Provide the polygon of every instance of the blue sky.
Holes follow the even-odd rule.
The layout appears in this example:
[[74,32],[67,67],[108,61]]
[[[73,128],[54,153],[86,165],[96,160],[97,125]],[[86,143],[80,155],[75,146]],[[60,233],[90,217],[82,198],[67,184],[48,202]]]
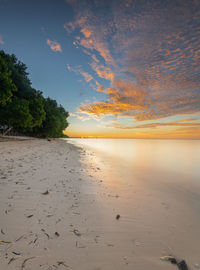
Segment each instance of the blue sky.
[[200,4],[199,0],[183,1],[140,0],[135,1],[125,0],[106,1],[56,0],[43,1],[23,0],[0,0],[0,48],[9,53],[13,53],[23,62],[27,65],[34,88],[43,91],[44,95],[55,99],[67,109],[71,114],[69,118],[70,126],[67,130],[68,134],[72,136],[127,137],[140,138],[200,138],[200,80]]

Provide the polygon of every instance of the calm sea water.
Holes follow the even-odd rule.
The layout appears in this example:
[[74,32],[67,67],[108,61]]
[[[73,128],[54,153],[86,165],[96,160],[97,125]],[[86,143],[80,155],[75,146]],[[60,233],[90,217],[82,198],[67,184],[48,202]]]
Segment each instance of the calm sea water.
[[182,180],[191,182],[200,183],[200,140],[150,140],[128,139],[67,139],[69,142],[81,147],[88,151],[92,151],[94,155],[100,158],[99,162],[103,161],[118,170],[123,167],[132,172],[153,175],[157,176],[161,174],[165,177],[166,175],[176,177],[177,180],[182,181]]
[[[98,228],[106,233],[104,239],[108,239],[111,234],[116,241],[116,246],[125,252],[126,256],[131,251],[130,258],[139,258],[139,265],[146,260],[148,263],[145,269],[154,261],[148,258],[154,258],[158,269],[165,268],[164,264],[159,268],[157,263],[161,254],[177,254],[177,256],[185,259],[189,265],[194,265],[195,262],[199,263],[199,243],[200,211],[200,141],[194,140],[155,140],[111,139],[70,139],[67,141],[80,147],[80,157],[86,168],[83,172],[88,176],[88,183],[96,183],[93,185],[85,185],[86,182],[82,182],[81,191],[91,199],[91,202],[96,201],[98,206],[96,210],[100,216],[97,220],[103,221],[103,225]],[[120,222],[115,222],[116,214],[120,214]],[[139,246],[132,246],[136,239],[139,243]],[[166,269],[171,266],[166,263]],[[135,269],[144,269],[139,266]]]

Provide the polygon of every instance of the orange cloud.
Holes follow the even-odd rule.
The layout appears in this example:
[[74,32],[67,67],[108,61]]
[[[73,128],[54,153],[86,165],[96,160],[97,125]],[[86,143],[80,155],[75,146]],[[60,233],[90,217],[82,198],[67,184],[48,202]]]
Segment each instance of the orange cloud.
[[176,95],[168,93],[167,96],[165,91],[159,93],[156,89],[159,89],[159,84],[151,88],[136,82],[130,81],[126,81],[119,79],[114,79],[113,83],[113,87],[104,90],[102,86],[97,88],[97,91],[102,92],[107,94],[107,101],[99,101],[92,104],[88,104],[80,106],[79,110],[84,113],[91,115],[93,114],[98,115],[114,115],[127,117],[133,117],[139,121],[150,120],[154,120],[165,117],[171,116],[177,114],[190,114],[199,111],[199,96],[193,96],[190,92]]
[[91,66],[95,71],[100,78],[105,78],[103,79],[111,80],[111,82],[114,78],[114,74],[109,67],[107,67],[103,65],[98,65],[95,63],[91,63]]
[[89,82],[94,79],[93,78],[90,74],[86,73],[88,72],[83,71],[80,70],[79,72],[84,78],[86,82]]
[[119,79],[115,79],[113,83],[113,87],[109,88],[104,91],[103,86],[97,83],[98,86],[97,91],[107,93],[109,101],[96,101],[95,104],[87,104],[83,105],[79,108],[80,112],[90,115],[92,114],[99,115],[126,115],[130,113],[130,112],[134,112],[139,111],[143,112],[145,107],[144,103],[144,99],[146,91],[146,89],[141,86],[137,85],[137,83],[128,81],[129,82],[125,82]]
[[[65,25],[68,32],[76,30],[80,30],[80,36],[75,38],[75,42],[91,55],[93,61],[90,65],[100,78],[110,80],[110,86],[106,89],[100,84],[96,83],[97,87],[96,91],[101,92],[106,94],[106,100],[102,101],[97,101],[81,105],[79,111],[89,116],[96,117],[111,115],[127,117],[131,117],[139,121],[160,119],[168,116],[190,114],[199,112],[200,90],[199,72],[200,68],[200,47],[199,38],[200,28],[199,23],[200,9],[196,8],[187,1],[178,1],[175,6],[173,1],[164,6],[163,1],[158,1],[157,5],[153,5],[151,1],[147,1],[146,5],[140,4],[139,0],[136,9],[134,1],[130,1],[128,5],[121,1],[117,1],[118,5],[114,6],[109,2],[103,1],[95,4],[95,9],[92,4],[84,1],[74,0],[72,4],[75,12],[75,21]],[[104,7],[104,14],[101,12]]]
[[[103,138],[101,137],[112,138],[161,138],[181,139],[179,138],[186,139],[200,139],[200,126],[176,126],[176,121],[172,122],[172,126],[165,126],[157,128],[151,127],[153,128],[135,128],[129,127],[115,121],[111,121],[110,123],[105,123],[94,127],[94,123],[90,124],[88,122],[84,124],[80,123],[76,126],[71,126],[71,128],[67,129],[66,134],[73,137],[94,137]],[[116,132],[116,128],[119,130]],[[81,129],[79,128],[82,124]]]
[[[186,131],[188,132],[194,130],[200,135],[200,120],[196,118],[186,118],[188,119],[183,119],[175,121],[169,122],[164,122],[149,123],[141,125],[136,125],[138,124],[132,125],[127,125],[121,122],[119,122],[115,120],[113,120],[107,123],[105,123],[105,127],[114,128],[121,130],[133,130],[133,131],[137,129],[146,130],[147,128],[148,132],[151,132],[157,130],[158,133],[162,130],[174,133],[174,134],[178,131]],[[188,121],[193,121],[191,122],[186,122]]]
[[[79,44],[81,46],[85,49],[87,49],[91,51],[96,51],[104,60],[107,64],[115,65],[114,59],[113,58],[108,47],[108,43],[103,40],[104,32],[105,31],[99,31],[96,29],[96,25],[92,22],[97,20],[96,19],[90,11],[86,8],[85,7],[84,3],[79,1],[74,1],[70,3],[74,8],[77,14],[75,21],[64,24],[64,27],[68,33],[70,33],[74,31],[74,30],[78,28],[80,29],[80,33],[82,33],[83,37],[78,36],[74,42],[75,42],[76,46]],[[96,56],[95,58],[95,62],[97,60]],[[83,5],[84,7],[81,6]]]
[[83,79],[87,82],[91,82],[89,81],[94,80],[94,78],[88,73],[82,70],[80,66],[76,68],[72,68],[71,66],[67,64],[67,69],[70,71],[72,71],[78,74],[80,74],[85,78]]
[[82,28],[80,32],[84,34],[83,35],[86,37],[84,38],[89,38],[91,36],[92,32],[87,29],[83,28]]
[[62,52],[61,45],[56,41],[52,41],[48,39],[47,42],[47,43],[50,47],[52,51],[58,52]]
[[103,88],[102,84],[101,84],[96,81],[97,88],[95,90],[102,93],[106,93],[105,89]]

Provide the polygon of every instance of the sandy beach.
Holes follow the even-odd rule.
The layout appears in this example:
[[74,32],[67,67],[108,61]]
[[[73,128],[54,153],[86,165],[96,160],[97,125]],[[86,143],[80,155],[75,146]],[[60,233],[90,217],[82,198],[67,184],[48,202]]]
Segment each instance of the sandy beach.
[[[138,175],[139,181],[135,181],[131,187],[129,182],[122,188],[119,184],[118,178],[129,178],[125,169],[121,171],[121,175],[114,169],[107,160],[97,156],[90,150],[75,146],[62,140],[35,140],[11,141],[0,142],[0,269],[27,270],[52,270],[56,269],[93,270],[121,270],[125,269],[146,270],[163,270],[178,269],[176,266],[159,258],[166,255],[172,255],[187,262],[189,269],[200,269],[200,249],[199,244],[200,222],[199,209],[200,211],[199,187],[192,187],[186,184],[156,183],[148,174],[143,178]],[[115,218],[120,215],[119,219]]]

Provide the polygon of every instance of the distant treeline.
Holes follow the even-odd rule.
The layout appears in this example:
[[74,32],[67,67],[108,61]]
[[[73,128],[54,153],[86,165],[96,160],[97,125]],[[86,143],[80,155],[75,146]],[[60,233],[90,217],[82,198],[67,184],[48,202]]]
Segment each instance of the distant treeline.
[[60,105],[58,105],[56,101],[49,98],[44,98],[41,91],[32,88],[31,83],[28,77],[27,68],[25,64],[18,60],[14,54],[10,55],[1,50],[0,53],[0,130],[3,131],[12,129],[16,134],[21,134],[39,137],[63,137],[65,136],[62,131],[68,126],[67,118],[69,115],[67,111]]

